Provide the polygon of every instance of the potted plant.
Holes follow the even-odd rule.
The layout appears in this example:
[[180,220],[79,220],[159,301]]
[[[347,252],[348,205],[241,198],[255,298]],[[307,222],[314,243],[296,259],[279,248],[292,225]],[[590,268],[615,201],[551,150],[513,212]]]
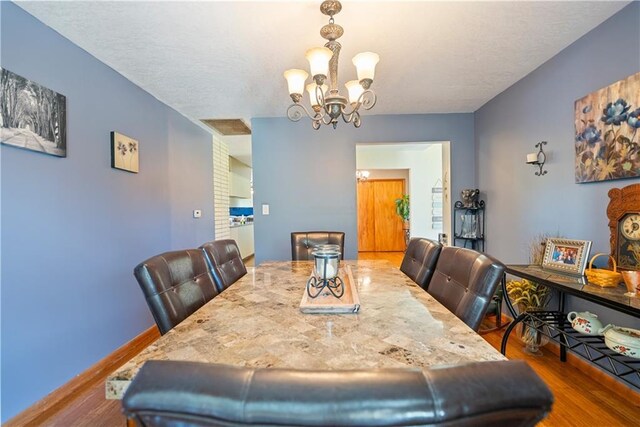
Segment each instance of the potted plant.
[[[517,306],[520,313],[528,311],[540,311],[544,309],[548,302],[551,296],[549,288],[538,283],[524,279],[520,280],[510,280],[507,284],[507,293],[513,304]],[[519,335],[525,345],[525,351],[531,354],[540,355],[539,347],[544,345],[547,341],[545,337],[534,327],[537,325],[529,325],[522,323]],[[545,234],[540,234],[533,237],[529,244],[530,255],[529,262],[535,265],[541,265],[543,259],[546,240],[552,236]]]
[[401,198],[395,200],[396,210],[397,215],[401,217],[403,221],[403,228],[405,235],[405,246],[408,246],[410,235],[409,216],[410,218],[410,199],[408,194],[404,194]]

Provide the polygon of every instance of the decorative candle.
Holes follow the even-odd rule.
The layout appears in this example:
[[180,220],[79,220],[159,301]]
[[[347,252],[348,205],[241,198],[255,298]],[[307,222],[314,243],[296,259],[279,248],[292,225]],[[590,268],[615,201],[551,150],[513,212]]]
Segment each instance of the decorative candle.
[[538,153],[528,153],[526,157],[527,161],[525,162],[530,163],[537,163],[538,161]]

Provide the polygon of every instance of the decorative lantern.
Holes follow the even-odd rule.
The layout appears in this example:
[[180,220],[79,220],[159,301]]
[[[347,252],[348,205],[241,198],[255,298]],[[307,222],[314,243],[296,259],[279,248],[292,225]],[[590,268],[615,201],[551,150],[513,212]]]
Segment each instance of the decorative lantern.
[[326,290],[330,291],[323,294],[327,295],[330,293],[337,298],[341,298],[344,293],[344,284],[341,278],[338,276],[341,252],[338,245],[319,245],[311,253],[314,257],[314,269],[313,274],[307,282],[307,292],[310,298],[315,298]]

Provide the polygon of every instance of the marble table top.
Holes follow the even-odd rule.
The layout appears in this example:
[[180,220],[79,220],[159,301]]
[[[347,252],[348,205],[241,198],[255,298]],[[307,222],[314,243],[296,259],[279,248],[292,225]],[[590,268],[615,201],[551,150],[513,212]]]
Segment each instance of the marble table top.
[[109,376],[106,382],[107,399],[120,399],[130,382],[144,362],[151,359],[196,361],[252,367],[271,367],[305,369],[340,369],[406,367],[425,367],[481,361],[505,360],[504,356],[390,263],[386,261],[345,261],[350,266],[360,296],[361,308],[357,314],[302,314],[299,305],[312,267],[310,262],[271,262],[249,269],[249,273]]

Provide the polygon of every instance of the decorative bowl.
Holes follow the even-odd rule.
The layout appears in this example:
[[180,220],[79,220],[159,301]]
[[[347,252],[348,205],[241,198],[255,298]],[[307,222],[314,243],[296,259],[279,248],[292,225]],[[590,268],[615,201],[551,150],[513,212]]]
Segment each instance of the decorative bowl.
[[599,332],[604,333],[605,342],[606,346],[616,352],[631,357],[640,359],[640,330],[630,328],[620,327],[613,325],[608,325]]

